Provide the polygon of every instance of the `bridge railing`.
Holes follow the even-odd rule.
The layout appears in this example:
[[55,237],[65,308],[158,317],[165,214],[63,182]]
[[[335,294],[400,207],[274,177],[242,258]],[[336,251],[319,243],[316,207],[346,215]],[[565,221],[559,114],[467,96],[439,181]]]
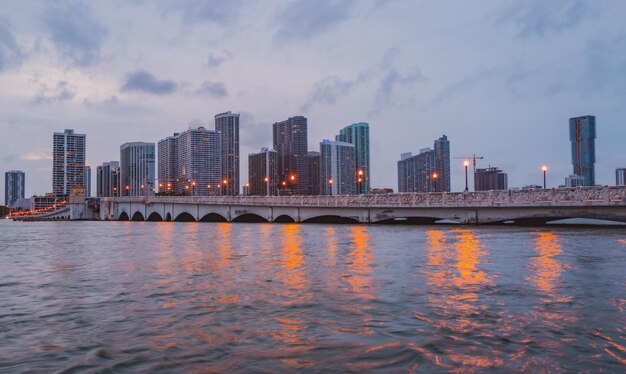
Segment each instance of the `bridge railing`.
[[193,204],[228,205],[306,207],[379,207],[386,208],[409,207],[487,207],[564,205],[626,205],[626,186],[595,186],[591,187],[491,191],[430,193],[402,193],[375,195],[309,196],[162,196],[106,198],[111,201],[122,202]]

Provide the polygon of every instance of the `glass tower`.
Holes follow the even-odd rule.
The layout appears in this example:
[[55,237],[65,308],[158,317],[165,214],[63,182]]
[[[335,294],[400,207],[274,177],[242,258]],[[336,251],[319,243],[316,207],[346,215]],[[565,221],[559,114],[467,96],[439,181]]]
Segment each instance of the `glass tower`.
[[240,146],[239,135],[239,121],[240,115],[229,111],[215,116],[215,130],[221,133],[221,154],[222,166],[221,173],[223,180],[228,181],[224,190],[224,195],[238,195],[240,190],[240,157],[239,150]]
[[286,194],[290,194],[307,195],[309,186],[308,157],[308,149],[307,118],[300,116],[291,117],[284,121],[273,124],[273,146],[277,153],[278,159],[278,170],[280,181],[280,189]]
[[591,186],[595,185],[595,150],[596,128],[596,121],[595,116],[588,115],[580,117],[570,118],[569,123],[569,130],[570,136],[572,161],[574,174],[584,177],[584,186]]
[[371,173],[370,164],[370,152],[369,129],[369,123],[360,122],[349,125],[340,130],[340,134],[336,136],[336,140],[339,141],[353,144],[355,148],[356,173],[360,175],[355,175],[355,180],[361,177],[361,182],[357,184],[357,194],[365,194],[369,192],[370,188],[370,177]]
[[155,189],[155,143],[132,142],[123,144],[120,148],[120,168],[121,196],[143,196],[154,195]]
[[18,199],[23,199],[25,196],[25,173],[21,171],[12,170],[5,173],[5,205],[9,207],[9,208],[13,208]]

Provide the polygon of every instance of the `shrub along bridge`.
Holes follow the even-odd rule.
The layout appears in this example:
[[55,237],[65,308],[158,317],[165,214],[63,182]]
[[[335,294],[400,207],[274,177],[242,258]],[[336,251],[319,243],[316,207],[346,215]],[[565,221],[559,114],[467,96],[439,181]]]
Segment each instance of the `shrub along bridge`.
[[403,193],[379,195],[337,196],[220,196],[198,197],[163,196],[102,198],[98,210],[90,215],[87,209],[81,210],[74,206],[71,219],[84,219],[150,221],[248,222],[309,223],[370,223],[393,224],[427,224],[444,220],[465,224],[511,223],[524,224],[544,224],[551,221],[573,218],[597,219],[626,222],[626,186],[588,187],[447,193]]

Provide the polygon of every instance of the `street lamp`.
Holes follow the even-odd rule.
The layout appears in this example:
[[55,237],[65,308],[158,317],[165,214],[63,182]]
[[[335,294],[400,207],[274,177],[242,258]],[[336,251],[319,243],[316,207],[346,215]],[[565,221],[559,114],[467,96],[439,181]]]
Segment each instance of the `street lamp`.
[[329,179],[328,184],[329,182],[329,195],[332,195],[332,191],[333,179],[331,179],[333,178]]
[[468,173],[469,161],[467,160],[464,161],[465,177],[465,190],[466,192],[469,190],[468,187]]
[[225,188],[228,194],[228,180],[224,179],[222,182],[222,186],[223,188],[221,193],[222,193],[223,196],[224,194],[224,190]]
[[438,175],[437,173],[433,173],[432,178],[433,178],[433,182],[434,192],[437,192],[437,181]]
[[364,175],[363,170],[358,170],[358,177],[359,189],[358,193],[361,194],[363,192],[362,189],[363,173]]
[[196,181],[192,181],[191,183],[192,187],[192,195],[195,196],[195,191]]
[[267,177],[265,177],[264,180],[266,184],[266,195],[268,196],[270,195],[269,184],[269,178]]
[[543,176],[543,188],[546,189],[546,178],[547,170],[548,170],[547,166],[544,165],[542,168]]

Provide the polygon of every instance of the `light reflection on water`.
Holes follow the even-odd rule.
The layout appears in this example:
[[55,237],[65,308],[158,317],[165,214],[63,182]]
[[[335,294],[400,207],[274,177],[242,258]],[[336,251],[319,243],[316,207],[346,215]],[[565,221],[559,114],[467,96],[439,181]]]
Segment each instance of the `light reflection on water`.
[[89,222],[63,223],[0,223],[0,369],[8,372],[72,370],[82,371],[123,370],[160,372],[309,370],[314,371],[514,370],[545,371],[623,371],[626,367],[626,290],[626,249],[623,229],[558,229],[421,227],[277,224]]

